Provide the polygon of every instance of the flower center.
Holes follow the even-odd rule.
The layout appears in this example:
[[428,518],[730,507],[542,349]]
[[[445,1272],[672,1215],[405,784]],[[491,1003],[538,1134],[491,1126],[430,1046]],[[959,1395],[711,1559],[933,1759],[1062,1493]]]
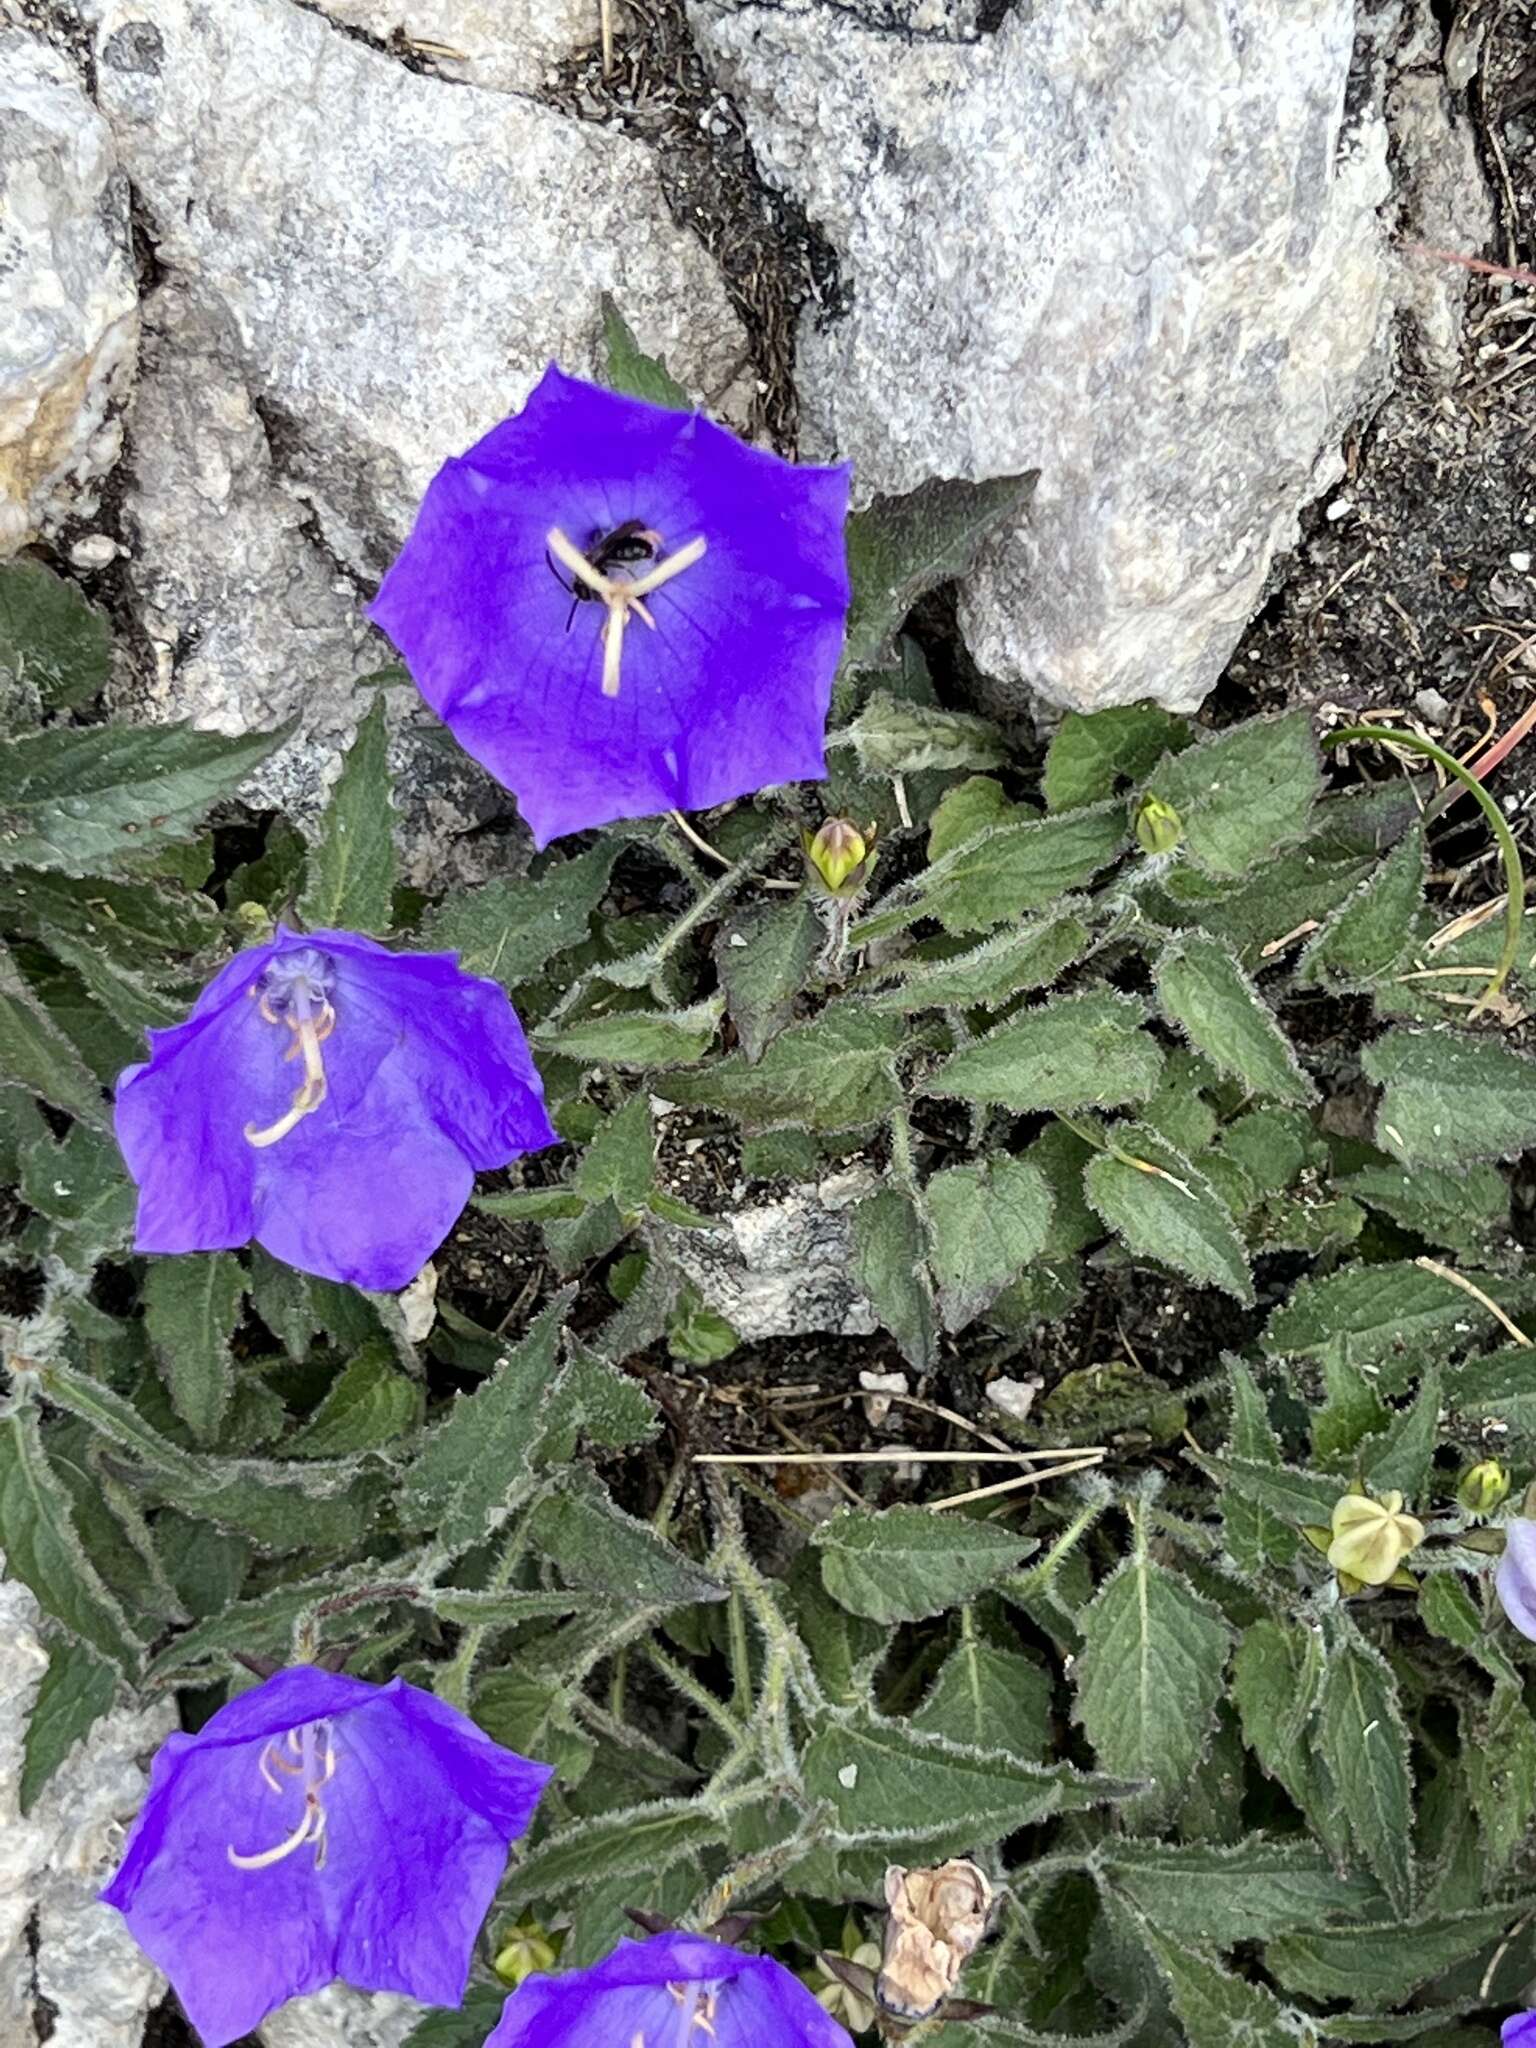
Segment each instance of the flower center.
[[[288,1731],[283,1747],[275,1738],[264,1746],[258,1761],[258,1772],[267,1787],[281,1798],[291,1789],[299,1790],[303,1801],[299,1821],[290,1834],[268,1849],[246,1853],[226,1844],[227,1859],[234,1867],[244,1870],[266,1869],[286,1859],[307,1843],[313,1845],[315,1871],[324,1869],[327,1851],[326,1815],[320,1792],[335,1774],[337,1758],[328,1721],[321,1721]],[[282,1752],[285,1745],[293,1760]]]
[[326,954],[307,947],[274,960],[247,992],[267,1023],[288,1028],[293,1040],[284,1055],[286,1061],[302,1055],[305,1077],[286,1113],[264,1129],[247,1122],[243,1135],[254,1148],[266,1148],[278,1142],[326,1099],[327,1084],[320,1044],[335,1030],[336,1018],[328,993],[334,982],[334,964]]
[[633,611],[649,629],[655,630],[655,620],[642,600],[697,562],[706,553],[707,541],[700,535],[666,557],[640,577],[613,577],[598,568],[557,526],[547,534],[547,547],[578,581],[606,604],[608,612],[602,631],[604,653],[602,691],[607,698],[617,696],[620,686],[620,667],[623,636],[629,613]]
[[693,1983],[669,1983],[666,1988],[680,2007],[675,2038],[676,2048],[690,2048],[692,2034],[696,2030],[712,2040],[716,2031],[714,2024],[718,1995],[714,1987]]

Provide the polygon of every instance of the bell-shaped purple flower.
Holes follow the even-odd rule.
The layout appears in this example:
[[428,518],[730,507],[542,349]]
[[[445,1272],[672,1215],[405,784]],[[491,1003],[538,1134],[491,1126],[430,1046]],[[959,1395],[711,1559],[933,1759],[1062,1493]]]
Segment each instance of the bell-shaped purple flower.
[[1496,1591],[1505,1614],[1516,1629],[1529,1638],[1536,1641],[1536,1520],[1520,1517],[1506,1525],[1506,1547],[1496,1573]]
[[513,792],[537,842],[616,819],[706,807],[772,785],[824,776],[824,728],[850,599],[844,541],[849,469],[800,467],[744,443],[700,415],[668,410],[570,378],[552,365],[523,408],[438,473],[369,614],[399,647],[423,695],[463,746]]
[[1502,2048],[1536,2048],[1536,2009],[1512,2016],[1504,2022],[1501,2028],[1501,2038]]
[[639,1942],[624,1941],[598,1965],[557,1977],[532,1976],[508,2000],[485,2048],[656,2048],[851,2048],[850,2037],[788,1969],[770,1958],[750,1956],[699,1935],[673,1931]]
[[364,937],[338,930],[299,935],[280,925],[271,943],[242,952],[209,983],[184,1024],[148,1033],[152,1057],[119,1077],[115,1116],[119,1144],[139,1191],[136,1249],[152,1254],[236,1247],[254,1238],[275,1256],[304,1271],[379,1291],[405,1287],[454,1226],[477,1173],[555,1141],[538,1075],[510,1000],[498,984],[464,974],[451,954],[393,953]]
[[147,1797],[119,1869],[101,1896],[123,1914],[136,1940],[169,1979],[208,2048],[224,2048],[287,1999],[341,1978],[358,1989],[401,1991],[433,2005],[460,2003],[475,1939],[506,1865],[508,1847],[528,1826],[551,1771],[495,1744],[457,1710],[396,1678],[384,1687],[306,1665],[283,1671],[221,1708],[196,1735],[172,1734],[154,1758]]

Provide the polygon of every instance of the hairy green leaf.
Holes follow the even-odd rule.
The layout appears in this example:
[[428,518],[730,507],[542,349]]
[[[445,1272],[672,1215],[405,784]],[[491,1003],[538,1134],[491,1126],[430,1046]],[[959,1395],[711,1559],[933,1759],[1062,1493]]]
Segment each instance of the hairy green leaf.
[[192,1253],[151,1261],[143,1288],[146,1328],[175,1411],[202,1444],[215,1442],[234,1386],[229,1343],[239,1323],[246,1276],[232,1252]]
[[71,1519],[68,1498],[49,1463],[35,1408],[15,1405],[0,1421],[0,1550],[4,1551],[8,1573],[24,1581],[46,1613],[124,1672],[133,1673],[140,1661],[140,1652],[119,1603],[101,1579],[82,1546]]
[[48,1662],[26,1729],[18,1794],[19,1809],[25,1816],[64,1759],[113,1703],[117,1682],[116,1672],[84,1643],[67,1636],[57,1636],[47,1642]]
[[920,956],[902,964],[903,981],[869,999],[876,1010],[906,1012],[924,1009],[1000,1005],[1019,992],[1049,985],[1087,951],[1093,935],[1084,917],[1068,911],[1001,932],[974,948],[935,959]]
[[1346,1638],[1331,1645],[1325,1660],[1318,1705],[1317,1743],[1361,1853],[1396,1911],[1407,1914],[1414,1902],[1413,1789],[1406,1732],[1395,1679],[1387,1662],[1361,1639]]
[[1308,944],[1296,971],[1299,982],[1342,989],[1366,987],[1390,973],[1412,946],[1424,892],[1425,842],[1423,826],[1416,823],[1384,860],[1330,916]]
[[1189,933],[1164,951],[1156,966],[1157,995],[1166,1014],[1219,1070],[1239,1082],[1246,1092],[1288,1103],[1307,1103],[1315,1093],[1270,1010],[1229,949],[1219,941],[1203,935]]
[[1154,769],[1164,753],[1178,753],[1191,743],[1191,732],[1185,719],[1151,704],[1137,704],[1088,713],[1069,712],[1060,724],[1047,755],[1042,784],[1048,806],[1054,811],[1072,809],[1111,797],[1121,781],[1138,782]]
[[19,559],[0,564],[0,708],[31,695],[45,714],[77,709],[99,693],[109,679],[111,644],[107,619],[71,583],[37,560]]
[[1378,1140],[1384,1149],[1407,1163],[1437,1166],[1510,1156],[1536,1143],[1536,1063],[1492,1040],[1462,1036],[1450,1031],[1428,1032],[1394,1029],[1366,1049],[1361,1062],[1369,1079],[1383,1087],[1377,1114]]
[[1033,1162],[998,1154],[974,1165],[949,1168],[934,1174],[923,1191],[932,1230],[932,1264],[943,1326],[952,1333],[967,1327],[1044,1249],[1052,1215],[1052,1196],[1042,1173]]
[[925,1082],[925,1092],[1002,1106],[1019,1112],[1050,1109],[1065,1113],[1089,1106],[1107,1107],[1148,1098],[1155,1089],[1164,1058],[1154,1040],[1141,1029],[1146,1014],[1139,1003],[1106,990],[1056,999],[1012,1018],[955,1054]]
[[392,833],[392,786],[387,757],[388,736],[383,697],[379,696],[360,725],[324,814],[317,841],[309,855],[299,911],[308,928],[332,928],[379,935],[389,932],[396,865]]
[[1380,1908],[1381,1892],[1369,1876],[1338,1873],[1326,1851],[1308,1841],[1272,1838],[1259,1834],[1228,1846],[1124,1838],[1106,1845],[1102,1866],[1107,1880],[1162,1932],[1178,1940],[1224,1949],[1311,1928],[1334,1916],[1359,1916]]
[[588,940],[591,916],[605,894],[619,845],[607,837],[574,858],[549,858],[537,876],[493,879],[466,893],[451,895],[424,924],[422,935],[424,945],[459,952],[461,966],[470,973],[499,980],[510,989],[541,974],[553,959]]
[[942,1666],[919,1708],[910,1717],[911,1728],[975,1748],[998,1748],[1027,1762],[1048,1763],[1053,1750],[1052,1689],[1049,1674],[1037,1661],[1014,1650],[998,1647],[968,1627]]
[[19,737],[0,758],[0,861],[80,876],[125,860],[138,861],[162,845],[190,837],[210,808],[235,790],[296,728],[293,722],[273,732],[232,738],[182,725],[155,727],[112,725],[88,727],[58,726]]
[[748,1064],[759,1060],[769,1042],[792,1017],[796,999],[805,988],[823,936],[814,905],[807,894],[789,901],[735,914],[723,923],[712,951],[728,1011]]
[[872,1305],[881,1324],[895,1339],[905,1361],[920,1373],[929,1370],[937,1342],[932,1295],[928,1283],[925,1234],[921,1217],[912,1199],[899,1188],[884,1187],[861,1201],[852,1215],[852,1278]]
[[999,728],[986,718],[904,700],[887,692],[875,691],[852,723],[829,741],[829,746],[852,745],[864,774],[897,775],[932,769],[986,768],[1004,764],[1008,749]]
[[1184,843],[1198,864],[1216,876],[1237,876],[1304,835],[1323,783],[1318,752],[1307,713],[1297,710],[1272,719],[1252,719],[1165,759],[1147,780],[1147,790],[1177,811],[1184,829]]
[[661,360],[644,352],[614,298],[605,291],[599,296],[607,363],[605,382],[612,389],[655,405],[683,411],[695,410],[686,390],[669,374]]
[[1115,1127],[1115,1152],[1103,1152],[1089,1162],[1084,1178],[1088,1200],[1134,1255],[1157,1260],[1198,1283],[1217,1286],[1247,1305],[1255,1299],[1246,1252],[1228,1207],[1204,1174],[1149,1126],[1136,1124]]
[[1167,1936],[1144,1919],[1140,1922],[1143,1936],[1166,1982],[1189,2048],[1295,2048],[1300,2037],[1297,2017],[1263,1984],[1231,1973],[1213,1957]]
[[1103,1770],[1142,1782],[1146,1788],[1134,1809],[1146,1818],[1168,1814],[1184,1796],[1188,1776],[1202,1756],[1211,1734],[1234,1634],[1223,1618],[1181,1575],[1156,1561],[1148,1549],[1143,1517],[1137,1512],[1132,1551],[1079,1617],[1084,1647],[1074,1667],[1076,1714]]
[[32,1092],[98,1130],[106,1128],[107,1114],[100,1088],[69,1039],[65,1036],[18,970],[10,954],[0,944],[0,1079],[18,1082]]
[[842,1834],[884,1840],[921,1837],[926,1851],[942,1854],[944,1842],[958,1850],[979,1841],[994,1840],[1058,1811],[1121,1795],[1126,1788],[1109,1779],[1082,1776],[1063,1764],[1050,1768],[1031,1765],[996,1748],[975,1750],[864,1711],[826,1716],[805,1749],[803,1768],[806,1795],[831,1806]]
[[381,1336],[363,1348],[331,1384],[321,1402],[302,1428],[283,1445],[284,1456],[343,1457],[381,1448],[408,1436],[421,1420],[425,1400],[421,1386],[398,1370],[391,1341]]
[[853,594],[847,629],[844,661],[853,668],[875,665],[916,600],[935,584],[964,574],[989,532],[1022,510],[1033,491],[1036,473],[981,482],[930,481],[905,496],[879,498],[849,517],[846,534],[848,567]]
[[829,1594],[852,1613],[883,1623],[920,1620],[973,1598],[1016,1568],[1028,1551],[1031,1543],[997,1524],[903,1504],[878,1513],[841,1512],[817,1527],[811,1542],[821,1554],[823,1582]]
[[894,1072],[894,1057],[904,1037],[900,1019],[879,1015],[857,1000],[846,999],[831,1004],[807,1024],[792,1026],[770,1044],[755,1067],[735,1055],[699,1072],[668,1075],[667,1098],[680,1104],[724,1110],[739,1118],[749,1129],[762,1130],[788,1125],[827,1131],[849,1130],[875,1121],[900,1104],[901,1091]]

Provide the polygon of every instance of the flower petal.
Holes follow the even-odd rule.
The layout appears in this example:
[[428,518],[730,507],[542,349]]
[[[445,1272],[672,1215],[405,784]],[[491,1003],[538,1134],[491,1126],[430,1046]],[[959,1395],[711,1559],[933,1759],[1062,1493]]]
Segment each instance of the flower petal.
[[[411,537],[387,577],[370,614],[400,646],[425,697],[463,744],[513,791],[538,843],[588,825],[675,808],[700,808],[765,786],[823,775],[823,733],[849,598],[843,534],[849,471],[794,466],[746,445],[700,416],[667,411],[549,371],[522,411],[441,471],[428,490]],[[656,629],[631,616],[624,633],[618,695],[602,692],[605,604],[567,588],[570,578],[547,557],[552,527],[580,548],[634,518],[662,536],[660,560],[702,538],[705,554],[645,598]]]
[[1536,1641],[1536,1521],[1521,1517],[1506,1525],[1506,1548],[1496,1574],[1496,1591],[1505,1615],[1518,1631]]

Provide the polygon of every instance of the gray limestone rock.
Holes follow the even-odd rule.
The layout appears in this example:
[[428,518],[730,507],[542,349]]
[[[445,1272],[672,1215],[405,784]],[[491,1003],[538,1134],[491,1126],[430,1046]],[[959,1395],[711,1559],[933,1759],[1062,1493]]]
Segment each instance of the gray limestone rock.
[[95,1897],[120,1857],[125,1831],[143,1799],[148,1758],[176,1723],[172,1702],[116,1708],[101,1718],[64,1760],[25,1818],[19,1811],[19,1786],[25,1729],[48,1658],[36,1603],[24,1585],[0,1582],[0,2044],[53,2040],[70,2048],[140,2048],[146,2016],[163,1992],[165,1982],[136,1946],[119,1915]]
[[137,297],[129,240],[128,195],[107,126],[87,99],[73,68],[61,54],[22,30],[0,27],[0,555],[9,554],[73,509],[88,509],[91,486],[116,460],[121,434],[110,410],[131,384],[137,336]]
[[708,1306],[728,1321],[745,1342],[802,1334],[868,1335],[876,1331],[876,1319],[850,1275],[852,1207],[877,1184],[868,1169],[857,1168],[828,1178],[820,1184],[792,1188],[783,1199],[723,1216],[715,1230],[664,1229],[658,1233],[668,1257],[698,1291]]
[[158,257],[228,316],[245,378],[287,482],[316,508],[326,545],[355,571],[377,575],[401,542],[430,475],[519,403],[552,357],[576,372],[596,369],[600,292],[611,291],[647,348],[664,353],[681,379],[714,398],[730,388],[742,357],[741,333],[715,269],[697,242],[668,219],[650,158],[639,144],[573,121],[528,99],[422,75],[289,0],[95,0],[98,98],[153,227]]
[[324,0],[324,12],[335,22],[359,30],[429,64],[449,77],[494,90],[535,93],[543,86],[551,68],[597,37],[599,17],[594,0],[433,0]]
[[1352,103],[1355,0],[1215,0],[1181,9],[1150,0],[1009,9],[995,32],[970,41],[867,25],[881,10],[804,0],[689,0],[704,57],[742,104],[765,174],[791,191],[836,246],[852,304],[840,321],[802,324],[797,372],[810,451],[853,458],[858,495],[909,490],[928,476],[983,478],[1038,468],[1041,478],[1027,522],[986,550],[963,591],[962,628],[1003,709],[1023,707],[1033,693],[1082,709],[1149,696],[1186,709],[1206,695],[1259,600],[1276,553],[1295,539],[1298,512],[1340,474],[1339,436],[1381,390],[1397,277],[1378,209],[1390,192],[1379,78]]
[[236,735],[277,726],[298,713],[303,728],[253,779],[246,792],[252,802],[303,814],[312,810],[334,775],[361,708],[352,684],[391,659],[391,650],[363,621],[355,589],[305,531],[306,510],[275,477],[268,435],[245,387],[237,338],[223,309],[186,284],[172,282],[146,300],[143,364],[131,421],[131,479],[123,507],[134,610],[156,654],[154,672],[120,694],[120,709],[153,720],[191,717],[199,727]]
[[269,2017],[258,2031],[265,2048],[400,2048],[428,2009],[406,1996],[390,1993],[364,1994],[338,1982],[317,1993],[291,2001]]

